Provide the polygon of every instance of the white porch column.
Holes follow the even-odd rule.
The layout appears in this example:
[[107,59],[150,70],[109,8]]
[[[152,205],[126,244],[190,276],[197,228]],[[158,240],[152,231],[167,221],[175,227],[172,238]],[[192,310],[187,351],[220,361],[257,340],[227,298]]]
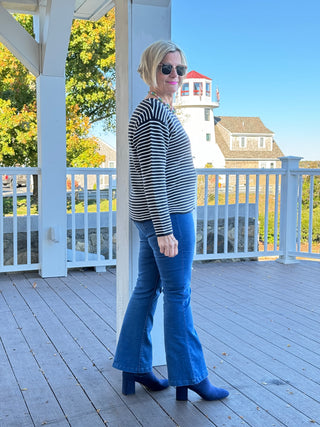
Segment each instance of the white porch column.
[[65,104],[65,77],[45,76],[41,74],[37,79],[38,138],[38,162],[41,172],[39,183],[39,239],[40,273],[42,277],[67,276],[66,251],[66,231],[67,227],[66,202],[66,127]]
[[[116,0],[116,38],[117,106],[117,329],[119,333],[129,298],[135,283],[137,272],[137,258],[139,245],[137,232],[129,220],[128,202],[129,186],[129,176],[128,167],[129,159],[127,134],[129,118],[137,104],[145,97],[148,89],[137,72],[142,52],[148,45],[157,40],[162,39],[169,40],[171,36],[171,0],[154,0],[151,5],[145,0]],[[158,305],[153,331],[154,365],[161,365],[165,364],[163,337],[163,320],[162,297]]]
[[299,163],[302,157],[288,156],[286,157],[281,157],[282,167],[287,173],[281,177],[281,191],[280,214],[280,250],[284,252],[277,261],[286,264],[294,263],[298,262],[295,256],[290,256],[289,251],[296,252],[296,239],[297,217],[297,202],[298,176],[290,174],[290,170],[299,169]]
[[41,173],[39,181],[39,239],[40,273],[42,277],[67,276],[66,242],[67,232],[66,197],[66,117],[65,94],[65,65],[75,4],[75,0],[50,0],[45,4],[39,6],[39,16],[35,17],[35,33],[41,47],[40,64],[40,74],[37,78],[37,111],[38,133],[38,164],[41,169]]

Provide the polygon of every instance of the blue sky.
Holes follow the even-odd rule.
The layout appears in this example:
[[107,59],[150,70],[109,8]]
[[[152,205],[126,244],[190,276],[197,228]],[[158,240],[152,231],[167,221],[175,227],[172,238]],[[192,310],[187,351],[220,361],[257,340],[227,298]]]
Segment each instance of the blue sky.
[[259,116],[265,125],[275,133],[275,138],[285,155],[301,156],[306,160],[320,160],[320,0],[307,0],[303,2],[295,0],[199,0],[195,3],[184,0],[172,0],[172,39],[185,51],[188,61],[189,70],[195,70],[211,78],[214,86],[218,86],[220,93],[220,107],[214,110],[216,115],[235,116]]

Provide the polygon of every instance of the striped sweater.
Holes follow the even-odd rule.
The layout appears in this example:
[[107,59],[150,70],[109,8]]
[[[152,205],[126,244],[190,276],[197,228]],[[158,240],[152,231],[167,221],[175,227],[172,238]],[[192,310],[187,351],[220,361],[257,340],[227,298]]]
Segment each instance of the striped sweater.
[[193,164],[189,139],[177,117],[163,104],[158,99],[144,99],[137,107],[132,116],[129,125],[130,175],[130,189],[129,210],[131,219],[138,221],[152,220],[157,237],[172,234],[171,213],[188,213],[194,209],[195,201],[195,191],[196,175]]

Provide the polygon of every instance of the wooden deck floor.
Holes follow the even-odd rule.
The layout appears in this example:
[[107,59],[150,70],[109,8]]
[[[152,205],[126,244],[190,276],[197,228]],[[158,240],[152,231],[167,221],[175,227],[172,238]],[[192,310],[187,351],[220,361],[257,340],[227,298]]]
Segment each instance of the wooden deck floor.
[[[320,262],[304,261],[289,266],[270,261],[265,262],[217,263],[195,263],[193,278],[193,307],[195,323],[204,348],[207,363],[213,383],[230,390],[230,396],[222,402],[206,402],[190,391],[188,402],[176,402],[174,387],[158,393],[150,393],[138,384],[135,396],[122,396],[121,391],[121,374],[111,367],[115,344],[115,269],[101,274],[90,271],[71,271],[66,278],[42,279],[35,273],[0,275],[0,426],[40,426],[44,425],[93,427],[102,425],[127,427],[136,426],[164,427],[169,426],[231,426],[252,426],[256,427],[320,425]],[[158,373],[165,375],[166,367],[158,367]]]

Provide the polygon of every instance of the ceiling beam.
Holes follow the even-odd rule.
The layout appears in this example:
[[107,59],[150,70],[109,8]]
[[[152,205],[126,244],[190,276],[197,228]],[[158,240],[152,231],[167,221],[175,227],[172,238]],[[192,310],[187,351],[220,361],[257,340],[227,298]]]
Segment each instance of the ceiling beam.
[[7,10],[3,8],[0,3],[0,41],[9,49],[12,54],[24,64],[31,73],[37,77],[40,73],[39,45],[34,39],[12,16]]
[[5,1],[0,1],[0,2],[5,9],[12,13],[35,13],[38,9],[38,0],[6,0],[8,1],[3,0]]
[[88,0],[84,1],[76,0],[76,6],[74,14],[74,19],[81,19],[95,21],[99,20],[103,16],[111,10],[115,5],[115,0],[92,0],[88,1]]

